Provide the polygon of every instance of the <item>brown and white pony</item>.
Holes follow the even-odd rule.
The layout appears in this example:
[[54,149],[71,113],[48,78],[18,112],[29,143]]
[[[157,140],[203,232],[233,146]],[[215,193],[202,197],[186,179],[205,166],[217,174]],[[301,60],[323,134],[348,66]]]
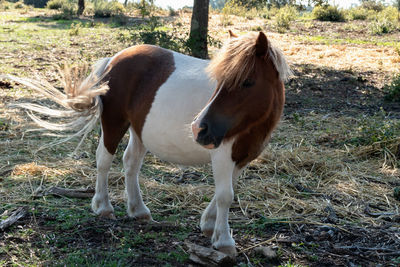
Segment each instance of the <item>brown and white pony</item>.
[[131,135],[123,157],[127,197],[127,212],[129,216],[142,220],[152,220],[151,214],[142,199],[138,179],[138,174],[147,150],[164,160],[183,165],[203,164],[211,161],[215,184],[215,195],[202,215],[200,225],[203,233],[212,237],[213,247],[230,255],[236,254],[235,243],[230,234],[228,215],[234,194],[234,185],[245,166],[259,155],[267,143],[272,131],[279,121],[284,105],[284,81],[290,74],[290,70],[281,52],[268,41],[263,32],[237,37],[233,35],[211,61],[202,60],[150,45],[139,45],[122,50],[113,57],[101,59],[87,79],[79,79],[85,71],[67,70],[63,78],[66,95],[60,92],[49,84],[15,77],[8,77],[41,92],[69,110],[55,110],[33,104],[20,104],[20,106],[34,112],[57,117],[67,116],[74,120],[65,124],[53,124],[42,120],[30,112],[30,116],[40,125],[51,130],[65,130],[78,129],[75,135],[85,135],[94,127],[96,120],[101,119],[102,134],[96,153],[97,169],[98,173],[95,194],[92,200],[92,209],[97,215],[114,218],[113,209],[108,196],[108,174],[118,144],[128,129]]

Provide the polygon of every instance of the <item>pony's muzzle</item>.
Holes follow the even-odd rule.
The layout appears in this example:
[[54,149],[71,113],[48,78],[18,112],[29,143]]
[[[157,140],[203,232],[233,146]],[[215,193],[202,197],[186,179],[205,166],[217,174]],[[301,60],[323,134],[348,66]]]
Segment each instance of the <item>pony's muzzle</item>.
[[200,120],[198,120],[198,119],[193,122],[192,122],[191,126],[194,140],[198,143],[204,147],[208,149],[212,149],[216,147],[215,146],[213,142],[210,142],[206,140],[211,138],[207,138],[208,129],[208,125],[204,123],[201,123],[200,125]]

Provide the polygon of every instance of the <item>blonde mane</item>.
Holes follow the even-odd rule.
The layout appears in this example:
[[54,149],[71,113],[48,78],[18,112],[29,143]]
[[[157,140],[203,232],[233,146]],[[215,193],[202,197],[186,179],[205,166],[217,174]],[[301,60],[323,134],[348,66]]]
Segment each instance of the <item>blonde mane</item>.
[[[249,77],[255,66],[256,58],[256,46],[255,46],[258,35],[258,33],[250,33],[237,38],[230,38],[211,61],[207,69],[211,77],[217,80],[219,84],[224,84],[231,88],[237,88]],[[268,56],[273,63],[279,75],[279,78],[283,81],[285,81],[293,74],[282,52],[268,41],[269,46],[268,49]]]

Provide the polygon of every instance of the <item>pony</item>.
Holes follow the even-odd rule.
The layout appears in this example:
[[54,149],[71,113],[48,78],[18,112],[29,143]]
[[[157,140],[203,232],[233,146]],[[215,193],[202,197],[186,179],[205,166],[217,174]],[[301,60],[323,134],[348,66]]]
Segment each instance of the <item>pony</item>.
[[[28,110],[29,116],[39,125],[52,131],[75,130],[75,134],[67,135],[66,139],[78,136],[86,136],[100,119],[102,132],[96,153],[97,179],[91,206],[94,213],[102,217],[116,218],[108,194],[108,173],[119,142],[129,129],[129,141],[123,156],[127,197],[127,215],[142,221],[152,221],[151,212],[143,201],[138,181],[139,173],[145,153],[149,151],[163,160],[182,165],[196,165],[211,162],[215,186],[215,194],[201,217],[200,226],[203,233],[211,239],[213,248],[232,256],[236,255],[235,242],[231,235],[228,221],[229,209],[233,200],[235,183],[245,167],[263,151],[282,114],[285,100],[284,81],[291,75],[291,71],[281,51],[271,43],[263,32],[251,33],[238,37],[230,32],[231,37],[211,61],[192,57],[152,45],[138,45],[122,50],[112,57],[99,60],[94,66],[91,73],[86,77],[87,69],[65,69],[61,74],[65,93],[61,92],[47,82],[10,76],[6,77],[32,88],[48,97],[67,109],[58,109],[27,103],[17,105]],[[41,119],[35,113],[56,117],[71,118],[67,123],[52,123]]]

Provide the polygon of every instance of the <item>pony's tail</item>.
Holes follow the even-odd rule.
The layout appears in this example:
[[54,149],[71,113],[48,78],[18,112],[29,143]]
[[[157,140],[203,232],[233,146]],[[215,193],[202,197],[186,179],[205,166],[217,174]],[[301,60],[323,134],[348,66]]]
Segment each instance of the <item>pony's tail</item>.
[[[22,108],[26,110],[29,117],[42,129],[34,129],[29,131],[47,130],[50,134],[62,137],[48,144],[42,146],[38,150],[56,145],[67,141],[76,137],[82,137],[74,152],[75,153],[89,133],[92,131],[101,115],[102,107],[100,96],[106,93],[109,89],[107,82],[103,82],[103,78],[107,75],[111,68],[107,64],[111,58],[105,58],[98,61],[93,67],[91,73],[87,77],[88,66],[76,67],[70,68],[65,66],[63,70],[59,69],[60,75],[60,80],[64,89],[64,93],[59,90],[43,79],[37,79],[19,78],[15,76],[7,75],[0,75],[0,78],[9,79],[24,85],[63,107],[63,109],[57,109],[50,107],[49,103],[43,103],[39,104],[31,103],[20,103],[12,104],[11,106]],[[57,118],[60,122],[55,123],[38,117],[38,115],[43,115],[47,118]],[[59,131],[69,132],[64,134],[54,134]]]

